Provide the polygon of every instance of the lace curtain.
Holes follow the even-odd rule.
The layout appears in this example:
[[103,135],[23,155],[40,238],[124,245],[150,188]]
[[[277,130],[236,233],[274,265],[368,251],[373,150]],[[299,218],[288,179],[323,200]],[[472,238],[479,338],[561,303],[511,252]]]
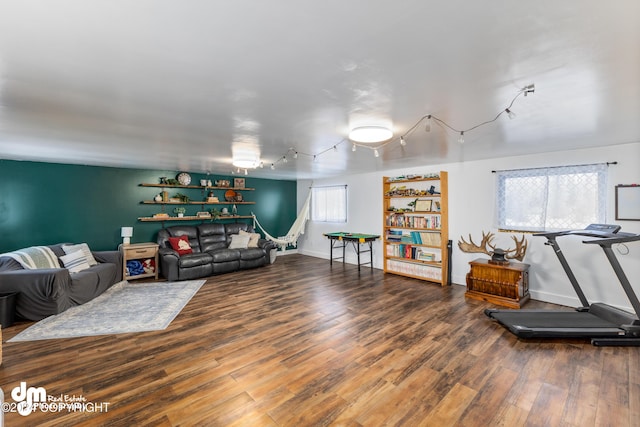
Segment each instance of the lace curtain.
[[607,164],[599,164],[499,171],[496,172],[497,204],[496,208],[498,229],[525,231],[539,231],[577,229],[583,228],[592,223],[606,223],[606,212]]

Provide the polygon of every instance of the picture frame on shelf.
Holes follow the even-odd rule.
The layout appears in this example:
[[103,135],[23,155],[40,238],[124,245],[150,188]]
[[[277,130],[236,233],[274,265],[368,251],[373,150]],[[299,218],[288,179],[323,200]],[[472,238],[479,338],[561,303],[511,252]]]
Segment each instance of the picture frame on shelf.
[[415,206],[415,210],[418,211],[431,211],[432,205],[432,200],[428,199],[430,200],[417,200]]
[[245,188],[245,178],[234,178],[234,188]]

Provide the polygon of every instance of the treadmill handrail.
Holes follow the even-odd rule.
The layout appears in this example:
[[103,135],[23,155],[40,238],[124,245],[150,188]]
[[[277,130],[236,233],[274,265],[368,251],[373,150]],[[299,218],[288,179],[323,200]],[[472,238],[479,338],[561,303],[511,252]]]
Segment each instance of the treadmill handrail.
[[616,236],[605,238],[592,239],[588,240],[584,240],[583,243],[588,244],[597,244],[602,246],[604,245],[608,246],[619,243],[624,243],[629,242],[636,241],[640,240],[640,234],[626,233],[617,233]]

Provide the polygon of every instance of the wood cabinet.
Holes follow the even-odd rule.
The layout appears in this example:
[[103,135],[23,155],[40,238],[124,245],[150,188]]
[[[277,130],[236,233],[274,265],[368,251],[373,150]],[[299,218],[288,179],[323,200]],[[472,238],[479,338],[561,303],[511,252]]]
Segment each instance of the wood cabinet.
[[[238,187],[205,186],[193,185],[180,185],[141,183],[140,187],[151,187],[160,188],[162,193],[167,192],[165,197],[162,201],[150,200],[144,200],[140,203],[148,205],[159,205],[161,213],[168,216],[156,217],[139,217],[138,220],[142,222],[186,221],[211,220],[211,217],[192,215],[196,212],[187,212],[185,216],[181,217],[174,215],[172,206],[186,206],[188,211],[190,206],[199,206],[201,209],[193,208],[194,211],[205,212],[209,210],[211,206],[219,205],[223,205],[231,211],[232,205],[252,205],[256,202],[242,199],[242,201],[229,201],[224,199],[224,194],[230,190],[239,194],[245,191],[254,191],[254,188]],[[171,200],[172,198],[168,196],[168,188],[180,190],[201,190],[198,192],[190,192],[188,201]],[[221,219],[249,219],[254,218],[250,215],[227,214],[218,218]],[[219,194],[218,201],[213,202],[207,201],[207,193],[215,191]],[[166,210],[168,205],[171,209],[167,212]]]
[[445,285],[449,284],[448,221],[448,175],[445,170],[438,173],[405,177],[383,177],[383,267],[385,273],[392,273]]
[[466,297],[489,302],[499,305],[517,309],[521,307],[530,299],[528,279],[529,264],[512,262],[507,265],[492,264],[486,259],[476,259],[470,263],[470,272],[466,275],[467,286]]
[[[123,262],[123,280],[128,280],[154,277],[157,281],[159,268],[158,261],[158,244],[149,242],[150,243],[140,243],[124,245],[120,245],[120,251],[122,252]],[[150,273],[145,273],[137,275],[127,275],[127,261],[138,260],[142,262],[148,259],[154,259],[154,272]]]

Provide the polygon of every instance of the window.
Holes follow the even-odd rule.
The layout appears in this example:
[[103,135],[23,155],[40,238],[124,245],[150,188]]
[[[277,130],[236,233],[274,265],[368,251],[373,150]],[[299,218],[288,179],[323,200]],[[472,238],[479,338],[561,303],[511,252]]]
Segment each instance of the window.
[[575,229],[585,228],[589,223],[606,223],[606,188],[607,164],[592,165],[557,167],[503,171],[497,171],[497,210],[498,228],[503,230],[538,231]]
[[311,220],[321,222],[347,222],[347,188],[344,184],[343,186],[333,186],[312,188],[312,211]]

